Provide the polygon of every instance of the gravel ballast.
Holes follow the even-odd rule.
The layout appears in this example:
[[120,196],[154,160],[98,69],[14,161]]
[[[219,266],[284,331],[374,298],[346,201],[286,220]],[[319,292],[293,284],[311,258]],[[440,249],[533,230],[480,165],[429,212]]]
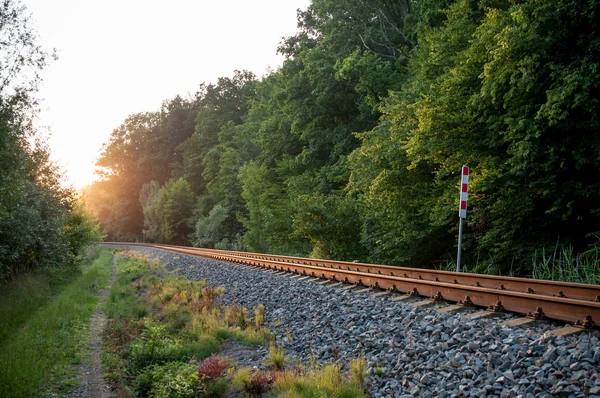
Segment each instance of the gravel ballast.
[[210,285],[226,287],[226,292],[221,299],[224,304],[237,303],[251,310],[260,303],[265,304],[267,325],[292,361],[308,362],[312,359],[322,363],[338,361],[345,367],[349,360],[363,356],[369,363],[368,394],[373,397],[401,397],[405,396],[440,397],[462,396],[469,397],[577,397],[600,396],[600,332],[596,331],[557,338],[547,332],[562,325],[542,322],[530,327],[500,327],[498,319],[469,319],[460,314],[438,313],[435,306],[415,308],[404,302],[389,300],[397,295],[373,297],[374,293],[344,289],[345,285],[331,286],[256,269],[249,269],[225,262],[143,247],[128,247],[158,259],[171,271],[191,279],[206,279]]

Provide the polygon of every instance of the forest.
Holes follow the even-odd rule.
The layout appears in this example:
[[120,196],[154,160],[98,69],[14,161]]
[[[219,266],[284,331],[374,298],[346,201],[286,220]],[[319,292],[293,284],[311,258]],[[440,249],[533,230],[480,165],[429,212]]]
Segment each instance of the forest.
[[31,26],[28,11],[17,1],[0,1],[0,285],[20,274],[60,266],[71,266],[74,270],[79,252],[88,245],[101,240],[101,233],[95,221],[87,212],[73,189],[64,187],[62,171],[50,159],[50,151],[34,123],[39,107],[37,92],[40,81],[40,73],[56,55],[40,46],[35,32]]
[[[464,231],[463,254],[468,271],[531,276],[533,265],[551,253],[596,258],[600,242],[600,1],[586,0],[313,0],[307,9],[298,11],[298,33],[282,40],[276,51],[286,57],[281,67],[260,78],[243,69],[199,86],[196,94],[164,100],[161,109],[130,115],[112,133],[97,161],[99,180],[85,189],[87,205],[97,217],[108,240],[154,242],[420,267],[452,265],[456,254],[461,165],[470,166],[469,207]],[[44,190],[32,182],[27,189]]]

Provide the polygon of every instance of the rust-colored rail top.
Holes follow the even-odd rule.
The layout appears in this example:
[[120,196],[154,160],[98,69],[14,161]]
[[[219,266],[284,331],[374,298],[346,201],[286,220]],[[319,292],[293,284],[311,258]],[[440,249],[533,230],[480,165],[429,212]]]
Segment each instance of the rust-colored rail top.
[[583,284],[540,280],[524,278],[504,277],[423,269],[284,256],[210,249],[140,243],[106,242],[104,244],[127,246],[143,246],[200,256],[258,267],[301,274],[320,278],[427,297],[474,306],[485,307],[492,311],[506,311],[525,314],[536,319],[544,318],[561,320],[586,328],[596,328],[595,322],[600,322],[600,285]]

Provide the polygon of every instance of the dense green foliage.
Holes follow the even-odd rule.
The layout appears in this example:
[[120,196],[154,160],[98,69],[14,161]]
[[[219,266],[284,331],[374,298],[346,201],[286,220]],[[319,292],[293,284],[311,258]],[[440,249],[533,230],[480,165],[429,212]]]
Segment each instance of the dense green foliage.
[[39,79],[38,73],[46,65],[49,55],[36,44],[36,37],[28,25],[28,17],[25,8],[16,0],[8,0],[0,3],[0,85],[0,283],[21,272],[62,264],[75,257],[84,246],[100,240],[99,229],[76,199],[74,192],[61,186],[61,174],[49,160],[48,150],[39,139],[31,124],[37,110],[34,96]]
[[600,163],[600,35],[597,17],[600,5],[594,0],[391,0],[313,0],[309,8],[298,13],[298,34],[283,40],[278,50],[287,58],[280,68],[260,80],[245,71],[202,87],[193,100],[168,100],[159,112],[131,116],[114,132],[99,161],[107,178],[89,188],[106,231],[113,239],[147,239],[165,242],[189,242],[196,245],[409,265],[429,266],[452,258],[455,254],[460,166],[471,166],[470,203],[463,245],[469,269],[530,274],[533,255],[558,244],[579,253],[596,248],[600,207],[600,181],[596,176]]

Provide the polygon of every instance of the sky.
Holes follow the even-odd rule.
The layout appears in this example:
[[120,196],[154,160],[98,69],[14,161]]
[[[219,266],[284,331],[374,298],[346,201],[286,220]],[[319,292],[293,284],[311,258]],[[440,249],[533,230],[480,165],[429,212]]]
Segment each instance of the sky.
[[78,189],[94,180],[94,162],[111,133],[129,114],[158,110],[163,100],[195,93],[202,82],[215,82],[219,76],[232,76],[235,69],[252,71],[259,77],[282,64],[283,58],[275,53],[281,38],[293,35],[297,30],[296,9],[306,9],[310,0],[102,0],[23,0],[30,13],[42,46],[49,49],[56,48],[58,57],[43,71],[39,94],[42,101],[38,128],[47,136],[53,159],[64,169],[68,183]]

